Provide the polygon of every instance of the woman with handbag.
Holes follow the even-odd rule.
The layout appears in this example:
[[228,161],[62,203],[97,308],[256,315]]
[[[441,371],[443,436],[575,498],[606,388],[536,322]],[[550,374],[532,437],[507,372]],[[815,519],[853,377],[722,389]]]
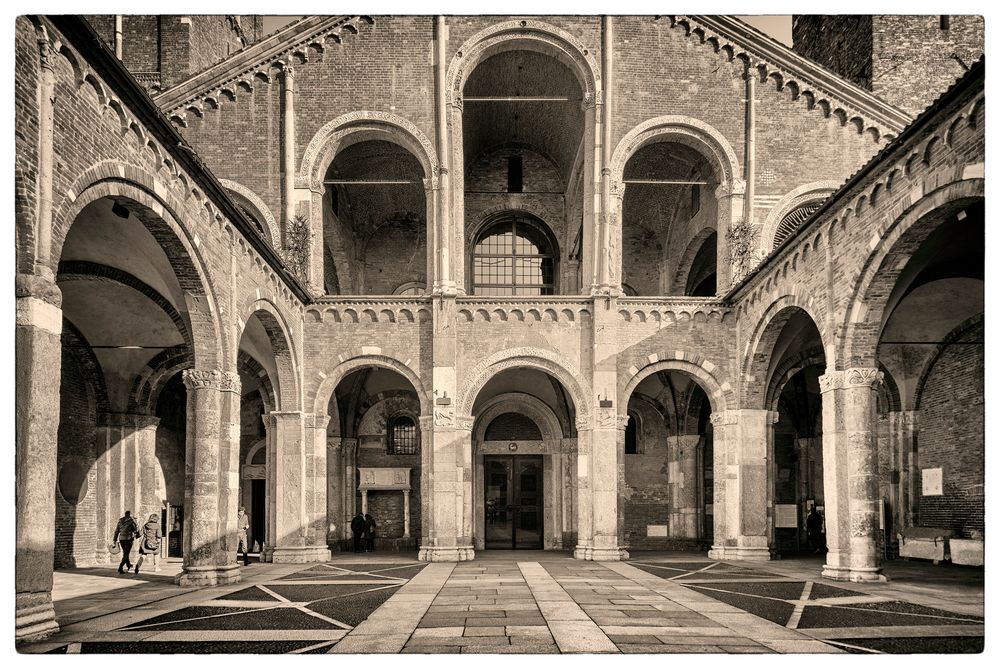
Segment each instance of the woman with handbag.
[[135,566],[135,573],[138,574],[144,558],[146,555],[150,555],[154,566],[154,571],[160,571],[157,561],[157,556],[160,546],[160,541],[162,537],[159,521],[159,515],[154,513],[149,516],[149,519],[141,531],[139,551],[140,555]]

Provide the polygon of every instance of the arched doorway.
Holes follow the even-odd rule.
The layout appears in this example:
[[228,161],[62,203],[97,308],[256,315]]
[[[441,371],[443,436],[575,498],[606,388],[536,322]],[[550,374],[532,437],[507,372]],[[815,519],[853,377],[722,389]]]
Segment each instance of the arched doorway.
[[572,401],[559,381],[543,371],[525,367],[502,371],[490,379],[479,393],[473,406],[472,456],[473,464],[474,545],[476,549],[560,549],[573,547],[576,538],[575,461],[575,409]]

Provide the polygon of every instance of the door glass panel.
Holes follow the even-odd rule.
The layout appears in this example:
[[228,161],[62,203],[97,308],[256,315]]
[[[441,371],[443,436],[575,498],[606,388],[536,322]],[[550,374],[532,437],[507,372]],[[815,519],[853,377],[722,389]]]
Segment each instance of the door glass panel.
[[542,548],[543,542],[542,530],[543,526],[542,519],[543,500],[542,495],[542,473],[541,458],[524,456],[515,459],[515,467],[518,496],[516,526],[516,548]]
[[513,548],[513,522],[510,495],[510,458],[485,457],[484,462],[485,506],[485,539],[487,548]]

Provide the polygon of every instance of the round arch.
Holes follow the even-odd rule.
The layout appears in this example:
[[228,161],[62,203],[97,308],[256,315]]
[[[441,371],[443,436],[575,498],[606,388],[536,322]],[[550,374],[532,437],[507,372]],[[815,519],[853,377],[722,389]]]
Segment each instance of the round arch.
[[531,419],[538,427],[542,435],[543,440],[555,440],[562,439],[564,435],[557,417],[550,407],[538,398],[526,393],[510,392],[495,396],[482,405],[477,416],[473,434],[473,444],[482,443],[485,439],[485,433],[490,423],[499,416],[506,413],[519,413]]
[[590,392],[586,385],[580,380],[580,376],[565,359],[553,352],[542,349],[524,347],[497,352],[485,358],[469,371],[465,377],[465,383],[461,386],[455,412],[466,416],[471,415],[474,403],[481,390],[492,377],[504,370],[521,367],[535,369],[547,373],[558,380],[569,393],[573,401],[578,424],[590,426],[593,406]]
[[276,306],[271,301],[262,298],[254,301],[248,310],[248,314],[238,320],[235,340],[238,348],[250,318],[257,317],[267,334],[274,358],[278,378],[272,382],[277,410],[292,411],[299,409],[299,367],[291,337],[291,330],[288,326],[287,321]]
[[187,300],[188,324],[193,344],[192,349],[195,368],[212,369],[219,368],[230,346],[218,318],[214,288],[204,260],[174,211],[143,184],[121,179],[98,179],[83,188],[78,196],[55,213],[50,258],[53,265],[58,266],[68,234],[82,211],[89,205],[99,200],[107,198],[125,205],[152,236],[165,256],[182,291],[191,294],[195,299]]
[[682,295],[687,294],[687,285],[695,258],[707,241],[713,234],[717,234],[717,230],[712,227],[706,227],[699,231],[688,244],[674,273],[672,284],[669,288],[669,294]]
[[835,369],[834,361],[829,354],[830,348],[824,343],[829,339],[821,327],[822,320],[817,318],[816,311],[811,299],[804,300],[793,294],[786,294],[773,301],[759,318],[748,342],[742,367],[742,396],[747,408],[764,409],[769,385],[768,370],[773,348],[789,319],[797,312],[802,312],[808,317],[818,331],[827,370]]
[[621,139],[615,149],[611,161],[611,180],[617,187],[617,192],[621,192],[625,167],[630,158],[645,145],[669,140],[688,146],[706,157],[713,168],[720,183],[719,188],[728,189],[736,195],[745,186],[739,177],[741,170],[736,154],[728,140],[720,132],[710,125],[688,116],[678,115],[665,115],[650,119],[636,126]]
[[[327,410],[328,406],[337,386],[345,377],[354,371],[367,367],[376,367],[389,370],[398,373],[409,381],[417,395],[420,405],[421,416],[431,416],[431,406],[422,382],[416,372],[405,363],[389,356],[378,354],[363,354],[345,360],[327,374],[321,373],[321,379],[313,395],[312,402],[313,412],[318,416],[327,416]],[[338,416],[330,416],[332,425],[334,420]]]
[[393,113],[372,111],[358,111],[345,114],[329,122],[319,129],[308,144],[302,157],[296,179],[296,187],[309,189],[316,194],[325,191],[323,181],[327,170],[339,151],[353,144],[373,140],[387,141],[398,145],[410,152],[421,164],[426,182],[430,185],[436,181],[439,170],[439,161],[432,143],[417,126],[404,118]]
[[788,192],[773,206],[763,224],[760,239],[761,250],[766,256],[774,249],[774,241],[780,223],[787,215],[799,207],[810,203],[824,200],[837,190],[841,184],[835,181],[828,180],[809,183],[797,187]]
[[640,369],[636,369],[618,397],[618,405],[620,409],[624,407],[627,411],[618,415],[622,425],[628,420],[627,413],[628,400],[638,385],[649,376],[661,371],[674,371],[683,373],[693,378],[707,395],[711,404],[713,413],[736,408],[736,398],[728,382],[720,383],[713,372],[718,368],[714,364],[697,356],[680,352],[683,357],[677,355],[660,357],[658,361],[649,363]]
[[278,250],[282,248],[280,227],[267,205],[255,192],[236,182],[226,179],[219,179],[219,183],[238,197],[233,198],[240,204],[242,204],[251,210],[255,218],[265,229],[265,237],[271,244],[274,249]]
[[859,269],[860,275],[850,299],[843,325],[845,335],[841,345],[840,356],[846,367],[875,367],[875,346],[880,335],[889,297],[896,282],[906,265],[909,258],[929,235],[945,220],[960,210],[982,201],[985,196],[985,179],[970,179],[950,183],[926,195],[881,232],[879,241]]
[[776,369],[769,380],[764,397],[764,407],[769,410],[777,412],[780,397],[785,386],[794,375],[806,368],[812,366],[826,366],[826,357],[821,347],[813,347],[787,359]]
[[553,25],[534,19],[525,19],[504,22],[490,26],[473,35],[463,43],[453,57],[447,69],[447,89],[448,101],[452,103],[460,102],[466,80],[483,60],[502,52],[519,49],[536,51],[555,58],[567,66],[580,82],[586,100],[593,104],[601,88],[598,63],[588,49],[571,34]]

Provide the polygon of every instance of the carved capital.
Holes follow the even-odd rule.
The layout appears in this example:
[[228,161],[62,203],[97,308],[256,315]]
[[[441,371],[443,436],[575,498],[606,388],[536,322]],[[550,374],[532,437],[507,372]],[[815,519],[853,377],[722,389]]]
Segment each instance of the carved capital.
[[743,196],[746,191],[746,183],[744,179],[734,178],[729,181],[721,183],[715,190],[715,195],[717,199],[733,196]]
[[455,415],[455,429],[458,430],[467,431],[471,432],[475,422],[475,416],[463,415],[457,414],[459,415]]
[[188,369],[182,372],[182,380],[188,390],[211,389],[239,394],[241,387],[239,377],[236,373],[214,370]]
[[737,424],[738,420],[738,412],[731,410],[722,410],[724,411],[713,412],[710,416],[710,420],[714,426]]
[[883,380],[883,373],[874,368],[850,368],[845,370],[844,387],[854,387],[865,386],[873,388],[880,386]]
[[39,58],[39,63],[41,68],[49,71],[53,71],[54,65],[54,58],[55,52],[51,43],[44,34],[38,34]]

